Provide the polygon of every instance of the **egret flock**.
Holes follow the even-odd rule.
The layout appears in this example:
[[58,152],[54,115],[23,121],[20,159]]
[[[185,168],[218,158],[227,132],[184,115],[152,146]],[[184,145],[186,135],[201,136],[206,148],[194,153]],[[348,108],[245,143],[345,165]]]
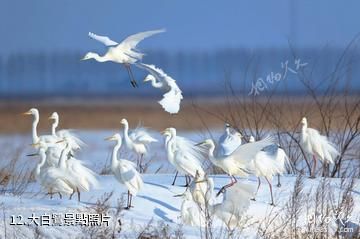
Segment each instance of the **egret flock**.
[[[273,137],[268,136],[256,141],[252,136],[244,142],[242,134],[226,123],[224,133],[216,142],[212,139],[207,139],[201,142],[194,142],[184,137],[177,135],[176,129],[172,127],[164,129],[161,133],[163,137],[162,143],[145,128],[141,127],[130,129],[129,123],[125,118],[118,121],[122,127],[122,134],[116,133],[105,140],[114,141],[111,160],[111,171],[117,181],[127,188],[127,210],[132,207],[132,199],[145,185],[141,176],[144,171],[143,160],[154,144],[163,144],[163,149],[169,162],[177,171],[174,179],[173,186],[179,173],[186,177],[186,189],[184,193],[178,196],[182,197],[181,216],[184,223],[190,225],[203,225],[205,218],[203,212],[206,207],[209,214],[218,218],[230,227],[234,227],[239,223],[239,219],[249,205],[251,200],[255,198],[260,186],[262,177],[266,180],[269,186],[271,199],[271,205],[274,205],[272,190],[272,178],[285,172],[290,163],[289,158],[281,147],[277,145]],[[32,146],[38,151],[28,156],[39,155],[40,161],[35,168],[35,179],[52,198],[55,193],[61,198],[65,195],[71,198],[76,193],[80,202],[82,193],[101,187],[97,174],[87,167],[80,159],[76,158],[76,151],[83,149],[84,143],[70,130],[57,130],[60,121],[58,113],[54,112],[48,119],[52,121],[51,134],[39,136],[37,130],[39,119],[39,112],[36,108],[32,108],[23,114],[32,116]],[[115,42],[107,37],[89,33],[90,37],[104,44],[109,49],[103,57],[89,51],[82,60],[93,59],[100,62],[111,61],[122,64],[127,70],[133,87],[139,87],[132,73],[131,66],[133,65],[148,72],[144,82],[150,81],[152,86],[166,91],[159,103],[170,114],[178,113],[183,95],[175,80],[169,76],[161,69],[153,65],[140,62],[145,55],[135,48],[141,40],[164,31],[164,29],[139,33],[128,37],[120,43]],[[324,136],[320,135],[319,131],[308,127],[307,119],[303,117],[300,143],[304,151],[313,156],[314,162],[310,177],[315,177],[316,162],[317,158],[326,163],[333,163],[335,158],[339,153],[334,145]],[[230,182],[222,187],[215,193],[213,178],[209,175],[211,171],[205,166],[207,158],[214,167],[219,168],[230,177]],[[136,163],[118,156],[121,146],[137,155]],[[250,184],[238,181],[239,177],[247,177],[252,174],[258,178],[258,186],[257,190]],[[215,199],[222,193],[224,198],[219,202]]]

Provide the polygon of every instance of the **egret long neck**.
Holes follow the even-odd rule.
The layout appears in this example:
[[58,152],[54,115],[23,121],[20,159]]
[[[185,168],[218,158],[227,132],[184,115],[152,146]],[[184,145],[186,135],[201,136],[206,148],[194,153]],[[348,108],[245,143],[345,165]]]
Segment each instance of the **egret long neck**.
[[208,153],[210,161],[214,162],[212,163],[216,162],[216,158],[214,156],[215,145],[212,143],[209,148],[208,151]]
[[127,147],[131,148],[132,144],[131,143],[131,139],[129,137],[128,132],[129,128],[128,124],[124,124],[124,131],[123,129],[124,135],[124,140]]
[[64,150],[62,150],[62,151],[59,162],[58,166],[60,167],[58,168],[65,169],[66,167],[66,162],[68,155],[70,151],[70,148],[68,144]]
[[173,150],[174,146],[174,142],[175,143],[173,138],[168,136],[167,138],[168,138],[167,142],[168,141],[166,149],[167,149],[167,153],[168,159],[172,164],[174,157],[174,152]]
[[110,61],[110,60],[106,55],[102,56],[97,55],[99,54],[94,53],[93,56],[94,59],[99,62],[103,62]]
[[163,87],[163,83],[159,81],[157,82],[155,78],[154,78],[149,81],[151,81],[151,85],[155,88],[162,88]]
[[39,114],[34,114],[34,116],[32,124],[32,137],[33,143],[36,143],[40,140],[39,139],[37,132],[37,126],[39,122]]
[[37,179],[40,175],[41,171],[41,167],[45,164],[46,160],[46,154],[44,150],[40,150],[40,156],[41,160],[37,165],[35,171],[35,176]]
[[116,145],[114,147],[112,153],[112,158],[111,165],[112,169],[116,168],[117,162],[117,155],[119,150],[121,146],[121,142],[119,140]]
[[56,128],[57,128],[59,123],[59,119],[56,118],[53,123],[52,126],[52,135],[55,136],[56,136]]

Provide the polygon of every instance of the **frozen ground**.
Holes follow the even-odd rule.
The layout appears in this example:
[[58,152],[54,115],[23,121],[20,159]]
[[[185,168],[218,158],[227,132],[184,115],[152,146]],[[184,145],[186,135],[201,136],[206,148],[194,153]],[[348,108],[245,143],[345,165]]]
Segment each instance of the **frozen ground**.
[[[60,200],[56,195],[52,200],[41,191],[39,185],[35,182],[29,184],[24,193],[19,196],[15,196],[10,192],[6,192],[0,195],[0,238],[32,238],[35,230],[45,238],[79,238],[85,227],[77,226],[36,226],[32,223],[28,225],[11,225],[12,215],[15,223],[20,221],[19,215],[23,216],[21,222],[30,223],[29,217],[33,215],[37,216],[48,215],[59,213],[63,219],[66,213],[89,213],[89,208],[93,207],[99,198],[103,197],[105,193],[115,192],[110,200],[111,207],[115,209],[118,199],[125,196],[126,189],[116,181],[112,175],[99,175],[100,188],[86,193],[82,193],[80,203],[76,199],[76,195],[72,200],[66,199]],[[161,221],[174,230],[178,228],[181,223],[179,218],[182,199],[173,195],[184,192],[185,188],[180,186],[171,186],[174,169],[165,161],[162,142],[153,146],[153,154],[148,157],[153,159],[150,169],[147,174],[143,174],[144,187],[133,201],[134,208],[128,211],[122,211],[121,216],[122,229],[121,235],[131,238],[138,233],[151,219],[154,223]],[[251,201],[251,205],[247,213],[249,226],[243,233],[251,238],[255,237],[258,226],[255,222],[260,222],[271,213],[281,210],[290,199],[296,178],[295,176],[287,175],[282,178],[282,188],[274,187],[275,207],[269,206],[270,198],[269,189],[264,182],[257,196],[257,201]],[[86,161],[87,165],[97,172],[101,172],[106,164],[109,164],[110,150],[112,144],[103,140],[106,137],[112,135],[113,131],[89,131],[85,132],[79,132],[79,136],[89,145],[78,155],[79,159]],[[26,165],[25,169],[32,170],[38,159],[30,159],[24,155],[33,151],[29,145],[31,141],[30,135],[3,135],[0,139],[3,158],[8,154],[9,160],[17,147],[27,146],[25,150],[19,152],[21,162],[29,162],[28,164],[20,164],[22,168]],[[352,194],[354,198],[354,210],[351,218],[353,222],[359,223],[360,201],[360,187],[356,181]],[[186,238],[199,238],[200,232],[198,227],[181,226]],[[321,179],[312,179],[304,178],[304,192],[315,191]],[[223,175],[212,176],[215,182],[216,191],[223,185],[229,182],[228,176]],[[331,187],[334,195],[338,195],[340,179],[330,179]],[[197,133],[184,133],[183,135],[191,138],[196,142],[204,137]],[[240,179],[256,186],[257,178],[251,177],[247,179]],[[300,221],[306,222],[306,215],[304,211],[300,217]],[[220,229],[223,225],[217,220],[214,227]],[[184,178],[180,177],[177,184],[180,185],[184,184]],[[153,174],[158,168],[163,173]],[[273,185],[277,184],[277,178],[273,179]],[[122,158],[128,154],[123,151]],[[304,203],[311,198],[304,198]],[[221,202],[221,195],[217,200]],[[1,164],[7,163],[5,159]]]

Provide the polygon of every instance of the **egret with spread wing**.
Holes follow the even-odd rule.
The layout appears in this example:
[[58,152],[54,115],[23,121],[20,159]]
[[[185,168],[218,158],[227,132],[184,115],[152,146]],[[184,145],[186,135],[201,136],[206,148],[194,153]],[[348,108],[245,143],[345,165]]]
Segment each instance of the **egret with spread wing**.
[[105,36],[102,36],[89,32],[89,37],[102,43],[109,49],[103,56],[99,56],[97,53],[89,52],[81,59],[83,60],[94,59],[99,62],[105,62],[109,61],[117,63],[123,64],[127,70],[130,77],[130,80],[133,87],[138,87],[137,83],[134,78],[130,65],[142,60],[144,54],[138,51],[136,48],[140,41],[155,34],[161,33],[165,31],[163,28],[159,30],[147,31],[138,33],[130,36],[125,39],[120,43],[118,43]]
[[265,147],[273,144],[273,140],[271,137],[267,137],[257,142],[240,145],[234,152],[229,155],[225,156],[215,156],[214,153],[216,146],[212,139],[208,139],[203,142],[197,145],[204,145],[208,146],[208,156],[211,162],[216,166],[220,168],[228,174],[231,178],[231,182],[227,185],[223,186],[217,194],[217,196],[227,188],[233,186],[237,181],[236,176],[248,176],[250,168],[250,163],[257,153]]
[[165,110],[171,114],[175,114],[179,112],[180,108],[180,103],[183,98],[182,93],[176,82],[173,78],[169,76],[161,69],[155,66],[142,63],[138,63],[137,66],[146,70],[150,73],[144,80],[144,82],[150,81],[152,86],[156,88],[160,89],[166,92],[163,96],[162,100],[158,102]]

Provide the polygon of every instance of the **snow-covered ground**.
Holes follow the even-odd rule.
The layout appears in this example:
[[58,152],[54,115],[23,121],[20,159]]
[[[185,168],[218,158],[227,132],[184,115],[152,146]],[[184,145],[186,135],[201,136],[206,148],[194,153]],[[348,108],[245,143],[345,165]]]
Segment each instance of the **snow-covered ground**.
[[[114,192],[110,200],[111,209],[115,210],[119,198],[126,198],[126,189],[116,181],[112,175],[99,175],[100,188],[81,194],[81,201],[77,202],[76,194],[73,199],[59,199],[56,194],[52,200],[42,191],[36,182],[30,183],[22,195],[15,196],[10,192],[6,192],[0,195],[0,238],[33,238],[35,229],[45,238],[79,238],[84,232],[84,226],[35,226],[28,217],[34,216],[37,222],[50,218],[55,214],[59,214],[63,224],[66,216],[70,221],[72,216],[76,217],[76,214],[83,213],[88,215],[92,212],[90,208],[94,208],[97,201],[107,193]],[[129,210],[123,210],[120,216],[122,228],[120,235],[132,237],[152,219],[155,223],[161,221],[174,230],[181,225],[180,212],[182,198],[173,196],[184,192],[185,188],[180,186],[172,186],[173,174],[174,169],[166,162],[161,142],[153,146],[153,153],[149,156],[154,158],[147,174],[143,174],[144,187],[133,200],[134,207]],[[277,178],[273,179],[273,188],[276,207],[269,206],[270,198],[269,189],[264,179],[256,200],[251,202],[250,207],[246,213],[249,218],[247,222],[250,226],[243,233],[251,238],[256,235],[258,223],[270,214],[283,209],[291,197],[295,182],[296,176],[287,175],[281,178],[282,187],[276,188]],[[112,144],[103,140],[114,133],[113,131],[89,131],[85,132],[79,132],[79,136],[88,144],[78,155],[78,158],[85,161],[92,169],[99,173],[109,161]],[[32,170],[37,160],[30,159],[24,155],[33,151],[29,145],[31,141],[30,135],[5,135],[0,138],[4,156],[12,154],[17,147],[26,146],[26,149],[20,152],[21,162],[29,162],[27,170]],[[354,208],[351,221],[358,223],[360,208],[360,186],[356,180],[352,195],[354,199]],[[303,201],[311,200],[311,196],[306,194],[311,191],[313,195],[322,178],[312,179],[304,178],[304,186],[303,191],[307,196]],[[182,226],[181,228],[186,238],[199,238],[201,233],[198,227]],[[229,183],[229,178],[225,175],[211,175],[215,182],[215,191],[219,190],[222,185]],[[340,184],[340,179],[330,179],[330,185],[334,195],[338,195]],[[189,137],[195,141],[202,139],[202,135],[195,133],[185,133],[180,134]],[[254,176],[247,179],[238,179],[251,184],[256,188],[257,180]],[[307,217],[306,213],[302,211],[300,221],[305,222]],[[219,229],[224,226],[220,221],[216,221],[214,227]],[[178,180],[177,185],[185,184],[182,175]],[[161,173],[153,174],[161,166]],[[10,225],[15,223],[32,225]],[[221,196],[215,200],[221,202]],[[128,153],[123,152],[122,158]],[[1,165],[5,164],[6,159]]]

